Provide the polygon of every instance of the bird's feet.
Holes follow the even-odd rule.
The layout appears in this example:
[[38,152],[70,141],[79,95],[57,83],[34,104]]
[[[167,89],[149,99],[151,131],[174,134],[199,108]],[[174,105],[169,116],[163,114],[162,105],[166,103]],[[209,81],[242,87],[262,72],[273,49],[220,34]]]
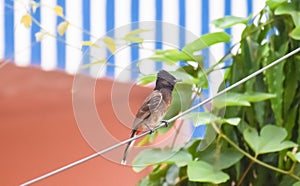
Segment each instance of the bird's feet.
[[162,123],[166,126],[164,127],[168,127],[169,123],[167,120],[162,120],[161,123]]
[[149,132],[150,130],[149,134],[155,133],[153,132],[156,131],[152,128],[149,128]]

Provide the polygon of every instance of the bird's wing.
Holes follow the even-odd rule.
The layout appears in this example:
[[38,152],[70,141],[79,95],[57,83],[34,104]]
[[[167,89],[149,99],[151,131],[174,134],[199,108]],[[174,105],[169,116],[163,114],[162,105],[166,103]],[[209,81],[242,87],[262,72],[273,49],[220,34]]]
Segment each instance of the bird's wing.
[[156,90],[155,90],[146,98],[140,109],[139,109],[134,122],[134,128],[136,129],[141,122],[148,118],[151,114],[153,112],[157,109],[162,102],[163,100],[162,94],[160,91]]

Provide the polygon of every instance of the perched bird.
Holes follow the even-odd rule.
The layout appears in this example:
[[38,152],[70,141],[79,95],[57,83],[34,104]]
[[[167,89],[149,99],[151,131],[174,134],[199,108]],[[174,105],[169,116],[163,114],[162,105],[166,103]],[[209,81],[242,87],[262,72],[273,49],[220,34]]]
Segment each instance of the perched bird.
[[[159,123],[163,118],[167,112],[171,104],[172,98],[172,92],[176,83],[180,81],[166,71],[161,69],[157,75],[156,85],[152,93],[147,97],[138,111],[136,115],[131,133],[131,137],[135,136],[137,132],[141,131],[150,130],[152,131],[154,127],[158,126]],[[121,164],[125,165],[127,156],[129,151],[133,145],[135,141],[130,141],[127,145],[124,152],[123,157]],[[166,125],[167,127],[167,122]]]

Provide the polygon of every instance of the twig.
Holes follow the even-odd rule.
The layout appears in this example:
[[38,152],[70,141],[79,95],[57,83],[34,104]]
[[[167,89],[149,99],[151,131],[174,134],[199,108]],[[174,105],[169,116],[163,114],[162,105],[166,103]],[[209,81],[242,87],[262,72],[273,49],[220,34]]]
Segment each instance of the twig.
[[[243,181],[250,170],[252,166],[253,166],[255,162],[253,161],[251,161],[248,166],[247,168],[242,175],[238,182],[237,186],[238,186],[242,185]],[[254,158],[257,159],[257,155],[258,157],[257,153]]]

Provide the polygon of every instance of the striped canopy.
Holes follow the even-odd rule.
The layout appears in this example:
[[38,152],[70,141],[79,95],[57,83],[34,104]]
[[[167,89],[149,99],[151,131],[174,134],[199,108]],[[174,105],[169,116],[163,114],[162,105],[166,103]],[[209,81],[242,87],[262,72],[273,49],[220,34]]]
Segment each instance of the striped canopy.
[[[194,0],[88,0],[36,0],[34,5],[31,0],[0,0],[0,12],[4,15],[0,17],[0,59],[12,60],[18,65],[24,66],[31,65],[37,65],[46,70],[62,69],[69,73],[74,74],[78,69],[79,64],[86,64],[94,61],[84,51],[89,47],[83,47],[83,42],[88,41],[95,42],[109,33],[112,38],[118,38],[118,28],[124,28],[129,30],[140,29],[144,29],[137,22],[151,21],[153,25],[154,40],[159,41],[163,41],[170,36],[170,29],[166,31],[165,23],[183,28],[172,34],[172,46],[169,46],[159,42],[145,43],[144,47],[151,51],[155,49],[165,49],[171,47],[180,48],[190,41],[188,33],[192,33],[196,37],[219,30],[210,24],[212,20],[229,15],[233,15],[241,17],[246,17],[251,13],[256,14],[264,5],[265,1],[253,0],[226,0],[214,1],[204,0],[200,1]],[[138,60],[149,56],[149,52],[132,47],[123,47],[121,52],[115,54],[108,58],[111,54],[107,50],[105,54],[111,66],[103,66],[103,70],[100,74],[93,68],[88,69],[89,73],[93,75],[115,77],[119,75],[125,68],[136,69],[136,63]],[[203,53],[206,57],[205,66],[210,66],[213,62],[222,57],[231,45],[217,45],[210,48],[210,52]],[[145,66],[140,68],[147,68],[147,72],[154,72],[161,68],[170,69],[175,68],[164,64],[160,65],[150,62]],[[225,30],[234,36],[232,42],[233,43],[238,41],[242,26],[235,26],[235,28]],[[32,15],[33,25],[27,28],[21,23],[22,17],[28,13]],[[70,24],[64,35],[60,36],[57,32],[58,25],[67,20]],[[136,71],[129,70],[122,80],[128,81],[137,77]],[[36,41],[36,33],[48,32],[53,36],[46,36],[40,41]],[[58,6],[63,9],[63,17],[57,16],[54,10]],[[33,6],[37,6],[36,12]]]

